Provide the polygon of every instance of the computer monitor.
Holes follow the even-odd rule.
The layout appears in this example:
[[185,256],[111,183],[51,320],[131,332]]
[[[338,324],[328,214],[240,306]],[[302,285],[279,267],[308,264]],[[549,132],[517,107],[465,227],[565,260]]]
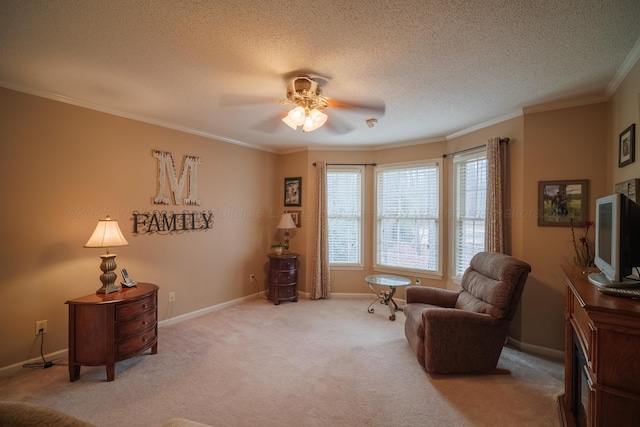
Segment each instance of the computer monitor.
[[640,206],[623,194],[613,194],[596,200],[595,237],[595,251],[594,264],[600,269],[601,273],[593,273],[589,275],[589,280],[598,286],[613,287],[619,287],[640,286]]

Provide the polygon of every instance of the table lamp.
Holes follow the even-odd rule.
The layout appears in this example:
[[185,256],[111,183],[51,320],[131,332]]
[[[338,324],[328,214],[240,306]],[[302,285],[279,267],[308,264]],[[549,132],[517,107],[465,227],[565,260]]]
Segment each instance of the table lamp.
[[284,248],[284,254],[289,254],[289,229],[295,229],[296,225],[289,213],[286,213],[282,215],[280,220],[277,226],[277,229],[283,229],[285,230],[283,246]]
[[110,254],[109,247],[129,245],[127,241],[123,235],[118,225],[117,221],[113,220],[107,215],[106,219],[98,221],[96,228],[84,247],[89,248],[106,248],[106,253],[101,256],[102,260],[100,267],[103,273],[99,276],[103,286],[95,292],[99,294],[106,294],[120,290],[120,286],[114,284],[117,276],[114,271],[117,266],[115,262],[116,254]]

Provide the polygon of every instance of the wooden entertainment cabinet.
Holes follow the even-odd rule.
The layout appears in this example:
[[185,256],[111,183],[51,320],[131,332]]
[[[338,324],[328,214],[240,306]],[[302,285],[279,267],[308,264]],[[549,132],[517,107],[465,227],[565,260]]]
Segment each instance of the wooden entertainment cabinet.
[[152,354],[157,354],[157,298],[158,286],[148,283],[138,283],[136,287],[126,288],[107,294],[93,294],[67,301],[69,308],[69,376],[72,382],[79,379],[81,366],[106,366],[107,381],[113,381],[115,376],[115,363],[130,358],[150,349]]
[[640,425],[640,301],[601,294],[587,278],[588,272],[598,270],[575,266],[562,266],[567,286],[567,297],[565,313],[565,391],[558,401],[561,419],[564,426],[586,426],[590,427],[611,426],[619,427]]

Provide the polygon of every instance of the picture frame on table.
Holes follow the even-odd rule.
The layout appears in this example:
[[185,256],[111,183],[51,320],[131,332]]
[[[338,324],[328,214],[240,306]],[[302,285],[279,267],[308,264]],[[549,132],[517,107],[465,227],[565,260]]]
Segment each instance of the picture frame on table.
[[587,220],[589,203],[588,196],[589,180],[558,180],[554,181],[540,181],[538,192],[538,226],[582,227]]
[[302,179],[301,177],[293,177],[291,178],[284,178],[284,206],[297,207],[301,207],[302,189],[301,183]]
[[632,124],[620,134],[619,139],[619,167],[623,167],[629,165],[635,161],[635,124]]

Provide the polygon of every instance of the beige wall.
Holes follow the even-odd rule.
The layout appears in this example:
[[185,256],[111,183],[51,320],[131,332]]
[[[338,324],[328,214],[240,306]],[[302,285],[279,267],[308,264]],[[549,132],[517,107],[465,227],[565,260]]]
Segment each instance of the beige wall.
[[[524,162],[523,213],[536,212],[538,205],[538,181],[589,179],[589,204],[587,218],[593,219],[595,196],[604,194],[606,169],[604,163],[606,148],[606,104],[601,103],[579,107],[527,114],[524,118]],[[537,215],[524,215],[523,220],[523,240],[522,258],[528,261],[533,267],[523,294],[521,342],[561,350],[563,343],[563,317],[565,285],[559,265],[573,262],[573,251],[570,228],[562,227],[537,226]]]
[[[0,368],[39,356],[39,343],[34,334],[34,321],[48,319],[48,333],[45,340],[44,354],[65,349],[67,345],[67,300],[94,292],[101,286],[99,264],[103,249],[83,249],[98,220],[109,214],[117,220],[130,245],[113,249],[119,268],[126,267],[134,280],[159,284],[159,316],[162,320],[256,293],[259,287],[264,290],[267,254],[279,215],[280,187],[275,185],[278,175],[278,155],[213,140],[0,88],[0,179],[3,185],[3,210],[0,221],[1,260],[0,291]],[[157,191],[157,161],[151,154],[154,149],[172,152],[177,168],[181,168],[184,154],[202,158],[198,171],[200,206],[153,206],[150,201]],[[215,215],[213,228],[208,231],[169,235],[132,235],[132,211],[154,211],[211,210]],[[168,305],[168,292],[176,292],[176,303]],[[250,273],[256,274],[258,284],[249,282]]]
[[[310,266],[307,261],[307,255],[309,242],[313,240],[310,233],[310,226],[311,224],[308,212],[313,203],[313,196],[309,193],[313,186],[309,179],[308,154],[307,150],[301,150],[280,157],[278,161],[278,180],[274,183],[269,183],[276,187],[279,194],[279,203],[280,215],[286,210],[296,210],[300,212],[301,218],[301,227],[290,231],[290,252],[299,254],[298,281],[299,292],[307,293],[307,277]],[[284,206],[284,178],[300,177],[302,180],[301,207]],[[276,230],[274,236],[273,242],[282,242],[284,238],[284,232],[280,230]]]
[[[537,187],[540,180],[589,179],[591,206],[596,198],[613,191],[613,183],[640,177],[640,159],[625,168],[618,168],[618,134],[632,123],[639,124],[640,64],[636,64],[609,102],[550,111],[529,110],[522,116],[446,141],[423,143],[384,150],[304,151],[278,155],[205,138],[73,106],[0,88],[0,176],[4,190],[4,208],[0,223],[1,259],[0,296],[0,369],[40,355],[33,324],[38,320],[49,320],[44,354],[64,350],[67,345],[67,300],[94,292],[99,286],[99,250],[83,248],[97,221],[108,213],[119,222],[131,245],[115,249],[119,267],[126,267],[134,279],[160,285],[159,312],[161,321],[256,293],[266,288],[267,253],[272,242],[283,239],[275,227],[283,208],[283,178],[299,176],[303,178],[302,227],[292,233],[291,250],[301,254],[300,291],[309,292],[315,188],[315,161],[388,164],[419,159],[441,159],[442,154],[483,144],[490,136],[510,137],[510,164],[511,252],[533,266],[519,311],[509,334],[529,347],[562,351],[563,343],[564,284],[558,265],[573,258],[569,228],[537,226]],[[202,157],[198,178],[201,209],[214,211],[215,223],[210,231],[168,235],[132,235],[131,212],[155,210],[151,202],[157,188],[157,164],[150,152],[155,149],[172,152],[179,169],[184,154]],[[366,225],[364,270],[332,272],[333,293],[368,293],[363,277],[372,273],[372,251],[373,169],[367,166],[365,184]],[[450,268],[445,262],[443,280],[425,279],[422,284],[440,287],[456,287],[450,280]],[[444,206],[449,209],[450,161],[444,160]],[[165,207],[168,211],[193,210],[183,205]],[[168,292],[176,292],[177,302],[169,305]],[[248,276],[255,273],[258,283],[249,283]],[[451,233],[445,223],[445,239]]]

